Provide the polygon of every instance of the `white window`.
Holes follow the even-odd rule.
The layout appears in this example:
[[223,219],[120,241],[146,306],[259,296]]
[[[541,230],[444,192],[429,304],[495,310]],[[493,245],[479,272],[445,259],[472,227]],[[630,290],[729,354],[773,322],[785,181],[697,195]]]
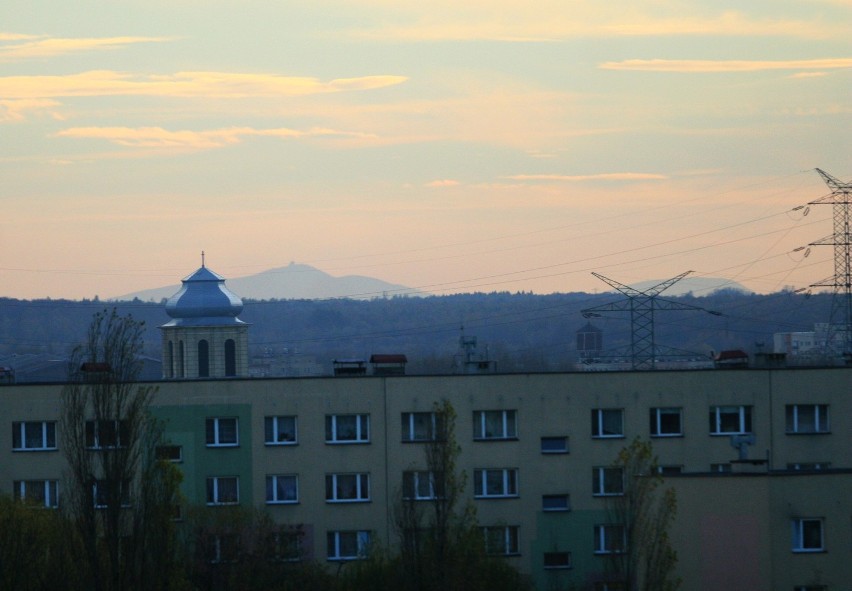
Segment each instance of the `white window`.
[[824,551],[823,527],[823,518],[797,518],[792,520],[792,550],[795,552],[820,552]]
[[182,462],[182,446],[176,445],[164,445],[162,446],[157,446],[156,451],[156,455],[157,459],[176,463]]
[[517,437],[516,410],[494,410],[492,411],[474,411],[473,416],[474,440],[489,440],[512,439]]
[[17,451],[32,450],[56,450],[56,423],[45,421],[33,421],[31,422],[12,422],[13,450]]
[[265,445],[293,445],[298,442],[297,423],[297,416],[267,416],[265,419]]
[[210,418],[206,419],[206,445],[209,447],[234,447],[239,445],[238,434],[238,419],[234,417],[228,418]]
[[506,469],[479,469],[474,471],[474,494],[476,498],[487,498],[518,497],[518,469],[504,468]]
[[207,480],[207,505],[230,505],[239,503],[239,481],[238,477],[209,477]]
[[86,422],[85,429],[86,447],[90,449],[107,449],[121,447],[129,441],[129,423],[125,420],[91,420]]
[[677,475],[683,473],[683,466],[679,465],[659,465],[657,469],[658,474],[665,476]]
[[272,539],[271,558],[276,561],[287,562],[299,562],[302,558],[303,550],[302,546],[303,532],[297,528],[282,526],[279,530],[274,533]]
[[710,433],[713,435],[721,435],[744,434],[752,432],[752,406],[712,406],[709,412],[709,421]]
[[650,435],[654,437],[674,437],[683,435],[682,426],[682,409],[671,407],[650,408]]
[[[117,500],[113,498],[114,492],[110,482],[98,478],[93,485],[93,494],[94,504],[96,508],[101,509],[109,507],[111,502]],[[123,480],[119,486],[118,499],[121,507],[130,507],[130,480]]]
[[624,476],[623,469],[619,467],[593,467],[593,496],[612,496],[623,495],[624,491]]
[[554,436],[550,437],[541,437],[541,453],[546,454],[564,454],[569,453],[569,446],[568,444],[569,440],[567,436]]
[[481,528],[485,542],[486,553],[493,555],[498,555],[507,556],[519,554],[519,526],[490,526]]
[[797,405],[786,405],[786,433],[803,434],[828,433],[830,429],[829,420],[829,409],[828,405],[822,404],[799,404]]
[[562,511],[570,511],[570,496],[567,494],[558,494],[542,495],[542,511],[551,511],[555,512]]
[[407,471],[403,473],[403,498],[407,500],[432,500],[440,498],[444,496],[443,485],[443,480],[437,473],[430,471]]
[[571,552],[560,552],[545,552],[543,555],[543,567],[546,569],[568,569],[572,567],[571,556]]
[[16,481],[13,483],[14,487],[14,498],[32,505],[50,508],[58,508],[58,481],[54,480],[29,480],[27,481]]
[[369,414],[350,414],[348,415],[327,415],[325,427],[326,435],[326,443],[368,443],[370,440],[370,427]]
[[268,475],[266,478],[266,504],[277,504],[298,503],[299,499],[298,492],[298,476],[294,474],[289,474],[285,475]]
[[326,502],[366,502],[370,500],[370,479],[368,473],[354,473],[350,474],[326,474]]
[[365,557],[369,548],[371,536],[371,532],[366,530],[359,530],[357,531],[329,531],[327,534],[327,554],[328,560],[357,560]]
[[443,421],[440,413],[432,412],[412,412],[410,413],[402,413],[401,418],[401,423],[402,441],[410,442],[436,441],[443,430]]
[[592,437],[597,438],[615,438],[624,437],[623,422],[623,409],[594,409],[591,411],[592,433]]
[[595,547],[594,554],[612,554],[623,553],[626,548],[626,533],[623,525],[615,524],[594,525]]

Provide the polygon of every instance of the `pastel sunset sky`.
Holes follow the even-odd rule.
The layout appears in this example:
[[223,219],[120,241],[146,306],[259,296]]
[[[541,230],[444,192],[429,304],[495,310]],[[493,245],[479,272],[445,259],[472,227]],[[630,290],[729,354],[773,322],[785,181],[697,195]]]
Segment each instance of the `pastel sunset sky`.
[[478,291],[589,292],[608,289],[592,271],[626,284],[684,273],[733,280],[759,293],[806,287],[833,274],[831,247],[807,245],[832,233],[831,206],[801,207],[830,193],[815,168],[852,181],[852,0],[608,0],[438,0],[415,2],[404,0],[3,0],[0,14],[0,297],[105,298],[175,283],[198,267],[204,249],[209,267],[229,279],[299,262],[335,275],[367,275],[437,294]]

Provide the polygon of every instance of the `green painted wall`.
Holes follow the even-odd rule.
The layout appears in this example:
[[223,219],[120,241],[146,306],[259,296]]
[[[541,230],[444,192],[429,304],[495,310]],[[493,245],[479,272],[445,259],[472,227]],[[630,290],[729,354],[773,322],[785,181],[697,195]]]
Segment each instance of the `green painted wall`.
[[[607,512],[603,510],[588,510],[580,511],[573,510],[564,512],[549,512],[539,511],[536,516],[538,537],[531,542],[533,559],[531,569],[537,589],[566,591],[574,589],[582,589],[598,576],[606,570],[606,556],[594,555],[594,526],[607,522]],[[543,555],[547,552],[566,552],[570,552],[572,567],[568,569],[544,569],[543,564]]]

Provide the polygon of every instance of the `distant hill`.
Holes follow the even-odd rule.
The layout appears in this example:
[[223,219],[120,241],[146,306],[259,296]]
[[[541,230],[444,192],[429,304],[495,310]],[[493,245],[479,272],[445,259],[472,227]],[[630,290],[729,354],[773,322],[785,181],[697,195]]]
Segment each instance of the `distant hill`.
[[[346,297],[356,299],[370,299],[387,295],[424,295],[414,289],[365,276],[351,275],[335,277],[309,265],[290,263],[288,266],[269,270],[251,276],[232,278],[226,278],[226,286],[237,295],[244,299],[264,300],[281,299],[325,299]],[[180,285],[172,285],[128,294],[111,299],[119,301],[129,301],[137,298],[143,301],[159,302],[172,296],[180,289]]]
[[[668,288],[661,293],[661,297],[668,297],[681,296],[690,294],[697,297],[707,296],[719,291],[734,291],[745,295],[754,293],[742,285],[734,281],[722,278],[698,277],[685,277]],[[644,291],[666,281],[666,279],[644,281],[630,286],[643,292]]]

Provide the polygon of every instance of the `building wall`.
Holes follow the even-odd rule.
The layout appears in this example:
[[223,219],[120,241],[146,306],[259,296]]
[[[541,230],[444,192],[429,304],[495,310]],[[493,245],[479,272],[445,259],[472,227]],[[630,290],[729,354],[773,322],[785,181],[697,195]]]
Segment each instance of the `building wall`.
[[[790,589],[818,577],[835,590],[850,580],[849,557],[852,552],[852,464],[849,460],[852,369],[787,369],[771,370],[642,372],[177,381],[159,382],[153,411],[165,421],[167,438],[183,448],[184,493],[190,503],[205,503],[208,477],[238,476],[241,505],[265,507],[277,522],[303,524],[311,535],[307,555],[324,561],[327,530],[369,529],[380,541],[394,543],[393,510],[405,470],[425,469],[423,444],[403,442],[401,413],[430,411],[439,400],[449,399],[457,413],[456,436],[462,450],[457,467],[467,473],[466,497],[474,504],[481,524],[519,526],[519,554],[506,558],[523,571],[531,573],[540,588],[587,586],[606,577],[606,557],[595,554],[594,525],[606,522],[606,499],[593,494],[593,468],[608,466],[634,437],[651,438],[661,466],[680,466],[684,474],[665,478],[678,492],[678,514],[673,531],[684,589]],[[0,464],[0,492],[10,492],[13,480],[62,477],[62,451],[12,452],[12,421],[58,420],[60,386],[0,386]],[[710,433],[711,407],[750,407],[754,443],[746,448],[752,463],[730,464],[738,456],[729,436]],[[474,470],[505,468],[518,470],[518,496],[473,500]],[[325,497],[326,474],[369,473],[369,502],[327,503]],[[369,414],[370,442],[331,444],[325,442],[326,415]],[[791,519],[795,516],[824,518],[826,552],[804,554],[791,552]],[[787,434],[787,405],[828,405],[830,428],[822,434]],[[518,427],[514,437],[484,441],[475,439],[475,411],[514,411]],[[299,441],[293,445],[265,445],[264,418],[274,416],[297,416]],[[299,503],[266,505],[266,476],[298,474]],[[207,419],[237,418],[240,444],[232,447],[208,447],[204,436]],[[652,438],[648,428],[652,408],[681,408],[681,435]],[[623,415],[623,437],[592,437],[592,415],[598,409],[618,410]],[[570,512],[549,512],[542,509],[542,495],[570,494]],[[571,552],[572,569],[544,569],[544,552]],[[568,437],[568,453],[542,453],[542,437]],[[831,470],[786,472],[787,464],[830,462]],[[731,473],[710,472],[713,464],[729,465]]]

